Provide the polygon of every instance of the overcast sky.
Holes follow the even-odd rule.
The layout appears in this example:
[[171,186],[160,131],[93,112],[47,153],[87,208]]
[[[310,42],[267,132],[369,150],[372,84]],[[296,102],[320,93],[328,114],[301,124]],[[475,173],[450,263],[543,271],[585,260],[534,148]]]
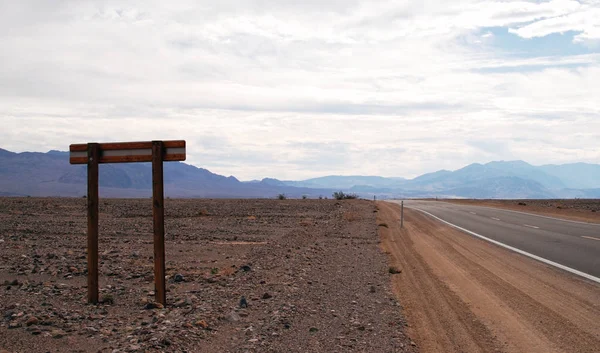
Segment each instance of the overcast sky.
[[522,159],[533,164],[576,162],[600,163],[600,1],[469,1],[248,0],[166,1],[42,1],[6,0],[0,2],[0,148],[17,151],[67,150],[70,143],[172,139],[187,139],[188,163],[243,180],[268,177],[299,179],[332,174],[350,174],[412,177],[440,169],[456,169],[473,162]]

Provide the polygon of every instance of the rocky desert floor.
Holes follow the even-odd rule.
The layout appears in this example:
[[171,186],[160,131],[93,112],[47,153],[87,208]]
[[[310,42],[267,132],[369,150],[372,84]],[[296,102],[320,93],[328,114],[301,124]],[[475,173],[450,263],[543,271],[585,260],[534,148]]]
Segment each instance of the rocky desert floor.
[[478,206],[494,207],[516,211],[531,213],[583,222],[600,223],[600,199],[559,199],[537,200],[487,200],[483,199],[479,200],[469,199],[445,199],[442,201],[462,204]]
[[[402,307],[391,289],[391,278],[400,274],[392,274],[377,234],[377,210],[374,202],[353,200],[165,200],[166,226],[167,307],[154,304],[151,199],[124,200],[100,199],[100,296],[103,302],[96,305],[86,304],[86,200],[64,198],[0,198],[0,314],[0,352],[300,352],[414,352],[419,349],[408,336]],[[243,297],[248,305],[240,305]]]

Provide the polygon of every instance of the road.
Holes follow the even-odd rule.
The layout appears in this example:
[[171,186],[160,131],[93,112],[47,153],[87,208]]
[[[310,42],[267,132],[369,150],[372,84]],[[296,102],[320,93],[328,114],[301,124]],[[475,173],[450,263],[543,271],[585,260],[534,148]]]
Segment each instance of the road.
[[[390,263],[395,269],[395,274],[391,275],[393,291],[399,299],[408,323],[408,332],[421,353],[446,352],[476,353],[491,352],[523,353],[582,352],[597,353],[600,346],[600,284],[496,245],[452,227],[414,209],[405,209],[404,227],[400,229],[400,206],[387,202],[378,202],[377,220],[382,251],[389,255]],[[454,221],[462,217],[456,216]]]
[[454,204],[437,201],[416,201],[410,200],[405,202],[405,206],[419,210],[425,211],[448,222],[504,244],[596,277],[600,277],[600,224],[595,224],[569,221],[499,209],[485,207]]

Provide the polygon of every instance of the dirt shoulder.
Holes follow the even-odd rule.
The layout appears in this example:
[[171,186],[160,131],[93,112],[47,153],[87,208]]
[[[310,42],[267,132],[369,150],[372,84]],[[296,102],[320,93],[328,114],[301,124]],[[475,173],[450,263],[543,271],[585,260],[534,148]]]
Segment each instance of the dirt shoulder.
[[[413,352],[398,302],[392,291],[386,255],[380,250],[374,204],[368,201],[300,200],[166,200],[166,262],[168,282],[167,308],[153,308],[152,227],[151,200],[100,200],[100,296],[108,301],[98,305],[86,305],[86,201],[81,199],[0,198],[0,334],[0,352],[137,352]],[[247,307],[239,306],[242,296],[247,300]]]
[[596,284],[579,278],[465,234],[432,219],[415,210],[405,209],[405,227],[400,229],[398,221],[400,214],[398,205],[378,201],[379,233],[382,239],[382,247],[390,256],[391,265],[401,272],[393,276],[392,283],[395,292],[403,306],[405,315],[410,325],[408,332],[423,352],[590,352],[596,352],[600,344],[600,287]]
[[445,199],[440,201],[468,205],[492,207],[541,215],[583,222],[600,223],[600,199],[576,199],[544,200],[484,200],[462,199]]

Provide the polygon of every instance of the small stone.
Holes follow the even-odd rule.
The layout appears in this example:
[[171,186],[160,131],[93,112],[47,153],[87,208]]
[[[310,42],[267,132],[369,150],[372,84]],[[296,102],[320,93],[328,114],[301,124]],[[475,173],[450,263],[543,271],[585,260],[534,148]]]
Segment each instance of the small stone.
[[8,327],[9,329],[13,329],[18,328],[22,326],[21,323],[15,322],[11,322]]
[[410,342],[411,346],[417,346],[415,342],[413,341]]
[[251,271],[251,267],[248,265],[244,265],[240,267],[241,270],[245,272],[247,272]]
[[208,323],[204,320],[199,320],[195,322],[195,325],[203,328],[204,329],[208,328],[209,327]]
[[186,281],[185,280],[184,276],[180,274],[176,274],[173,278],[174,282],[178,283],[182,282]]
[[246,299],[243,295],[240,300],[239,306],[241,307],[239,308],[247,308],[248,306],[248,304]]
[[26,322],[26,326],[38,325],[39,321],[36,317],[32,316],[31,317],[30,316]]
[[52,338],[58,339],[62,338],[67,334],[64,331],[60,330],[54,330],[50,332],[52,333],[51,334]]
[[153,309],[162,309],[165,307],[160,303],[154,302],[150,302],[146,304],[144,308],[148,310]]
[[311,327],[309,330],[309,332],[314,333],[314,332],[318,332],[319,331],[318,328],[314,327]]
[[262,297],[262,299],[266,299],[264,300],[272,298],[272,295],[268,293],[264,293]]
[[234,311],[232,311],[227,315],[226,319],[231,322],[236,322],[240,320],[241,320],[241,318],[239,314]]

